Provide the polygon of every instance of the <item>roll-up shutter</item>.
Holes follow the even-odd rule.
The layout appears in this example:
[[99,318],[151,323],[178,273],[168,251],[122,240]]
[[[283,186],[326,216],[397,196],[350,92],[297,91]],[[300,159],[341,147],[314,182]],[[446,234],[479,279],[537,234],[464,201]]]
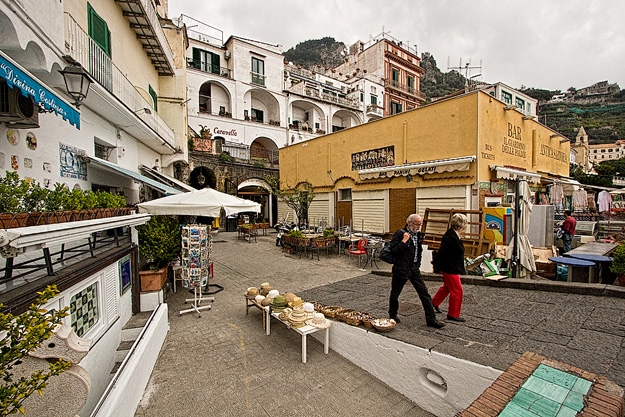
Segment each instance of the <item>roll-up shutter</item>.
[[324,220],[329,224],[330,216],[330,199],[334,195],[330,193],[316,193],[314,198],[309,207],[308,214],[308,219],[311,225],[316,225],[320,222]]
[[[458,210],[468,209],[466,195],[467,187],[463,186],[457,187],[444,187],[418,188],[416,191],[416,206],[417,214],[424,216],[425,208],[436,209],[460,209]],[[428,233],[445,233],[446,229],[446,225],[433,223],[428,225]]]
[[378,190],[374,191],[352,191],[352,210],[353,230],[357,231],[361,231],[364,224],[364,231],[370,233],[384,234],[388,232],[388,190]]
[[289,207],[288,206],[284,201],[280,200],[278,200],[278,220],[281,221],[285,220],[287,214],[288,212],[288,217],[287,221],[289,222],[293,222],[298,223],[298,220],[295,215],[295,211]]

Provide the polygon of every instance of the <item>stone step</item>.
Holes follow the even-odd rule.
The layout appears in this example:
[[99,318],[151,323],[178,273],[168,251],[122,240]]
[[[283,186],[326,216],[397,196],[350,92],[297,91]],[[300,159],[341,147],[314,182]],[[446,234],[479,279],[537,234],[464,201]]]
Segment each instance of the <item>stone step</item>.
[[121,341],[133,341],[137,339],[143,328],[146,324],[148,320],[152,313],[151,310],[147,312],[143,312],[133,315],[128,321],[122,329],[121,336]]
[[116,362],[110,373],[112,375],[116,373],[120,367],[122,363],[122,361],[118,361],[120,362]]
[[122,341],[118,347],[115,353],[115,361],[117,362],[121,362],[125,358],[133,344],[134,344],[134,341]]

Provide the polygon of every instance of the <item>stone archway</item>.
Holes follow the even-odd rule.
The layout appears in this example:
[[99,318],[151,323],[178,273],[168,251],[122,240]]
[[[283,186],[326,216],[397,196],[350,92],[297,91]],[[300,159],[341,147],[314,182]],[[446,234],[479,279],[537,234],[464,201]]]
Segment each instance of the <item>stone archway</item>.
[[201,189],[207,187],[211,188],[216,189],[217,181],[216,175],[213,171],[208,168],[204,166],[200,166],[191,171],[189,177],[189,181],[190,185],[197,189]]
[[265,137],[259,137],[254,140],[250,146],[250,160],[256,160],[262,162],[268,162],[272,164],[278,164],[278,148],[276,144],[272,139]]

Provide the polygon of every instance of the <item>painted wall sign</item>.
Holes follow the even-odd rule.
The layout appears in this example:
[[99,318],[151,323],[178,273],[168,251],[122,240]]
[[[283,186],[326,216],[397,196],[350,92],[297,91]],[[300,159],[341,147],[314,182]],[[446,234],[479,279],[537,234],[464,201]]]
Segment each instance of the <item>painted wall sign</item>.
[[237,137],[238,133],[236,129],[225,130],[218,127],[214,127],[211,132],[209,127],[208,131],[214,136],[216,135],[223,136],[228,136]]
[[566,153],[562,151],[555,149],[550,146],[545,144],[541,144],[540,147],[540,155],[542,155],[559,161],[566,162],[568,161],[568,157]]
[[526,156],[526,145],[522,141],[521,131],[521,127],[513,125],[510,123],[508,123],[507,137],[505,137],[503,142],[501,152],[518,157],[525,158]]
[[83,159],[79,157],[85,154],[85,151],[59,142],[60,172],[60,177],[73,178],[83,180],[87,180],[87,166]]
[[195,138],[193,139],[194,143],[195,151],[212,152],[212,141],[211,139],[203,138]]
[[354,153],[352,153],[352,170],[357,170],[380,167],[393,166],[394,164],[394,146],[390,146],[386,147],[380,148]]

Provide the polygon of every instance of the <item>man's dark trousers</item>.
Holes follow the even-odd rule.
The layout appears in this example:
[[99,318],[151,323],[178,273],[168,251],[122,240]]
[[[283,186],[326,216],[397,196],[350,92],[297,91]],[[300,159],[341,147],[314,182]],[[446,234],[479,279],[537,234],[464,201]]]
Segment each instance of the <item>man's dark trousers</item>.
[[398,298],[401,293],[404,286],[409,279],[418,294],[425,312],[426,323],[430,324],[436,322],[436,317],[431,297],[421,276],[418,264],[413,263],[410,268],[408,277],[398,277],[395,273],[392,277],[391,292],[389,303],[389,317],[396,317],[398,312],[399,304]]

